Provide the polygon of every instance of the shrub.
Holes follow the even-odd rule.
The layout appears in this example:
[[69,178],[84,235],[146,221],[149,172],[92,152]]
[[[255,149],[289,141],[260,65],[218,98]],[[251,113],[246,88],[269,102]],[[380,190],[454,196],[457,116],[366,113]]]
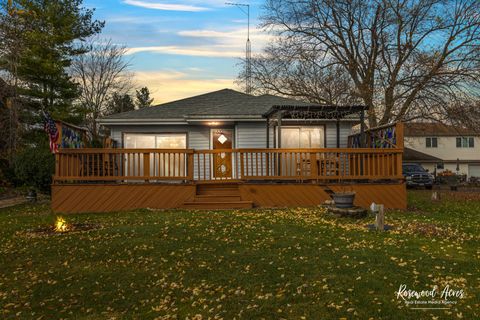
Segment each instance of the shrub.
[[33,187],[42,192],[50,192],[50,187],[52,180],[52,175],[54,172],[55,158],[50,152],[48,148],[34,147],[28,147],[17,154],[14,161],[15,183],[17,187]]

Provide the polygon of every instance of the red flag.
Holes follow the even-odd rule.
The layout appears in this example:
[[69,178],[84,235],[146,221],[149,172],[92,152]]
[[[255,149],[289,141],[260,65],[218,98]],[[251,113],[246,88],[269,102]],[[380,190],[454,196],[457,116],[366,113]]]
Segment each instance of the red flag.
[[44,112],[45,121],[44,126],[45,131],[46,131],[49,137],[50,146],[50,150],[53,154],[54,153],[58,152],[58,146],[57,141],[59,137],[59,133],[54,120],[52,118],[48,112]]

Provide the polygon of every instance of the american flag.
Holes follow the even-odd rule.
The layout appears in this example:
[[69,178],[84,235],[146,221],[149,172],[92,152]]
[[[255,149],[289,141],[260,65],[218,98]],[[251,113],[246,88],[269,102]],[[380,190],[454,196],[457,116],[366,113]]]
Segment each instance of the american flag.
[[58,146],[57,141],[59,137],[59,133],[54,120],[52,118],[48,112],[44,112],[45,123],[44,124],[44,129],[47,133],[49,135],[50,149],[51,152],[54,153],[58,152]]

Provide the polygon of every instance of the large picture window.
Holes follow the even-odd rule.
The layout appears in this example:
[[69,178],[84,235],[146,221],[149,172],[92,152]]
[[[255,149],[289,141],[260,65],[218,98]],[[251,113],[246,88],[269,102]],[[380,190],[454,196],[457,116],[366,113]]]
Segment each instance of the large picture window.
[[[324,130],[324,126],[303,126],[295,127],[281,127],[281,148],[296,149],[312,148],[316,149],[325,147],[324,140],[325,142]],[[309,172],[311,167],[310,158],[305,152],[301,154],[292,154],[288,157],[280,159],[280,166],[282,175],[297,175],[301,173],[306,174]]]
[[304,126],[300,127],[282,127],[281,132],[281,148],[324,148],[324,127]]
[[[124,147],[128,149],[186,149],[187,145],[187,137],[185,133],[142,134],[134,134],[126,133],[124,136]],[[177,154],[151,153],[150,156],[150,176],[168,177],[175,176],[185,176],[185,165],[186,163],[184,155]],[[143,171],[143,154],[139,154],[140,161],[136,161],[133,159],[126,158],[126,170],[140,176]]]

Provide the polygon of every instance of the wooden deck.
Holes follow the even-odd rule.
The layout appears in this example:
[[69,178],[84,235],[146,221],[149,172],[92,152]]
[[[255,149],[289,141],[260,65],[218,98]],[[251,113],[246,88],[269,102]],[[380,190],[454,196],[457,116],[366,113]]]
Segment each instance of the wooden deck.
[[[104,212],[128,210],[141,208],[164,209],[180,208],[189,209],[230,209],[296,207],[309,207],[321,204],[326,200],[330,199],[329,191],[342,191],[346,186],[337,184],[324,185],[320,184],[307,184],[285,183],[278,184],[266,183],[204,184],[190,184],[186,185],[178,184],[150,184],[141,183],[137,184],[60,184],[52,186],[52,207],[55,212],[69,213],[92,212]],[[406,209],[406,188],[403,182],[397,183],[374,183],[349,185],[347,189],[356,192],[355,204],[362,207],[369,207],[372,202],[384,204],[386,208]]]
[[[403,179],[402,170],[402,161],[403,149],[396,148],[384,149],[350,148],[336,148],[334,149],[227,149],[221,150],[157,149],[65,149],[56,154],[56,167],[54,183],[114,182],[118,183],[132,181],[156,182],[161,181],[215,183],[239,181],[338,181],[377,180],[396,180]],[[215,165],[218,158],[230,158],[228,169],[220,168]]]
[[233,149],[211,150],[172,149],[62,149],[56,155],[56,166],[52,189],[52,206],[55,212],[98,212],[148,208],[164,209],[171,208],[212,209],[266,207],[316,206],[329,199],[332,192],[346,190],[356,192],[355,204],[366,208],[373,202],[384,204],[386,208],[404,209],[406,205],[406,188],[402,172],[403,138],[403,125],[398,124],[369,131],[368,136],[352,135],[350,141],[352,145],[365,145],[367,139],[371,148],[295,149]]

